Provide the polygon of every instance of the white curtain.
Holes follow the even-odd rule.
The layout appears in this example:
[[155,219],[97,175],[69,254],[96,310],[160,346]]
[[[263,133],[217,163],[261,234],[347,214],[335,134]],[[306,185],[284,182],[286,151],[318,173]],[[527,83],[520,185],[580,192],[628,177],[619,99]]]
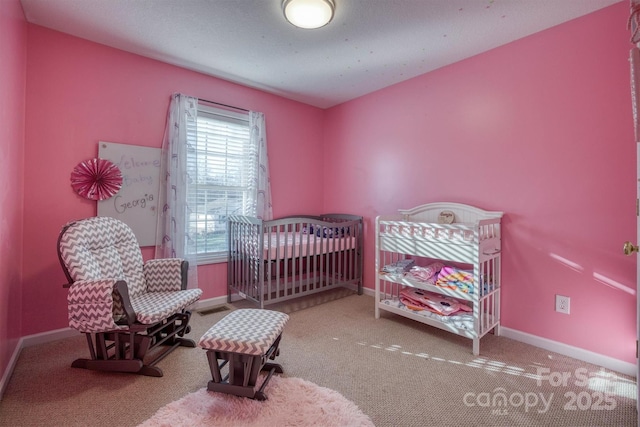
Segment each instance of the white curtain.
[[196,143],[197,129],[197,109],[198,99],[181,94],[173,94],[171,100],[168,112],[165,132],[163,140],[161,161],[158,222],[157,229],[155,258],[181,258],[189,261],[188,288],[198,288],[197,279],[196,236],[187,234],[186,222],[191,211],[187,201],[187,185],[195,185],[197,178],[190,176],[187,166],[187,149]]
[[252,112],[249,113],[250,135],[252,146],[256,148],[256,152],[257,176],[252,189],[255,195],[255,216],[264,220],[269,220],[273,219],[269,169],[268,161],[265,119],[264,114],[260,112]]

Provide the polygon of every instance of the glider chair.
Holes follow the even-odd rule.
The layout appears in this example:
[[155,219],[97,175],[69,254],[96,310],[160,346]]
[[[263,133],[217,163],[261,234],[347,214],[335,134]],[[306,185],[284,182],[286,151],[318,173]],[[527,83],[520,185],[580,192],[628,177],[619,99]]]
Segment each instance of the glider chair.
[[179,346],[195,347],[195,341],[182,337],[190,331],[189,322],[191,313],[186,309],[198,300],[203,292],[199,289],[186,289],[188,263],[180,259],[154,259],[143,262],[141,251],[133,232],[125,223],[111,217],[93,217],[68,223],[63,227],[58,240],[58,256],[68,281],[68,317],[70,326],[86,335],[91,359],[76,359],[71,366],[86,369],[136,373],[160,378],[164,374],[156,364]]

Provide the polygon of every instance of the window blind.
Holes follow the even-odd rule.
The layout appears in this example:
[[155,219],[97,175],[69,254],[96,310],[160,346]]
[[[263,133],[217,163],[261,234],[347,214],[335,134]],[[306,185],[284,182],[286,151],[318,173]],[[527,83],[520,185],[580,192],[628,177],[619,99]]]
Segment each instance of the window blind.
[[197,124],[187,131],[190,135],[187,153],[187,166],[195,181],[188,183],[188,203],[191,209],[188,220],[189,234],[196,237],[195,251],[204,257],[226,255],[227,245],[227,233],[226,222],[229,215],[238,214],[242,215],[251,214],[253,193],[251,187],[256,175],[256,163],[257,149],[251,145],[248,115],[199,106]]

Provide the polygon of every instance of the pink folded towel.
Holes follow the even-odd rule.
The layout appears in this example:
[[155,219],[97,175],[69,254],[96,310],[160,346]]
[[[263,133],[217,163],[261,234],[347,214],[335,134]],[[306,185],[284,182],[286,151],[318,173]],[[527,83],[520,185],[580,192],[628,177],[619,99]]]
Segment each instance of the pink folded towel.
[[444,266],[440,271],[437,278],[436,285],[443,287],[457,288],[456,283],[462,283],[470,285],[473,285],[473,275],[471,272],[463,270],[448,266]]

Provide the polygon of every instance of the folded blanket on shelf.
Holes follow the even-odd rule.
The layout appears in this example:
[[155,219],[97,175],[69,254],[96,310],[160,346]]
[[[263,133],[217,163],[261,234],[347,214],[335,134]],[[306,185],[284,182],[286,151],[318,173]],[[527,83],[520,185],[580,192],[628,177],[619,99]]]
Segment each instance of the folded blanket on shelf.
[[453,298],[415,288],[405,288],[400,291],[400,301],[408,308],[417,311],[428,310],[444,316],[448,316],[460,312],[469,312],[473,309],[464,303]]
[[436,286],[444,287],[456,290],[459,290],[466,293],[473,293],[474,277],[472,272],[448,266],[444,266],[437,275]]
[[382,268],[383,272],[397,274],[401,274],[406,272],[410,270],[415,263],[414,259],[403,259],[405,260],[400,260],[388,265],[386,265]]

